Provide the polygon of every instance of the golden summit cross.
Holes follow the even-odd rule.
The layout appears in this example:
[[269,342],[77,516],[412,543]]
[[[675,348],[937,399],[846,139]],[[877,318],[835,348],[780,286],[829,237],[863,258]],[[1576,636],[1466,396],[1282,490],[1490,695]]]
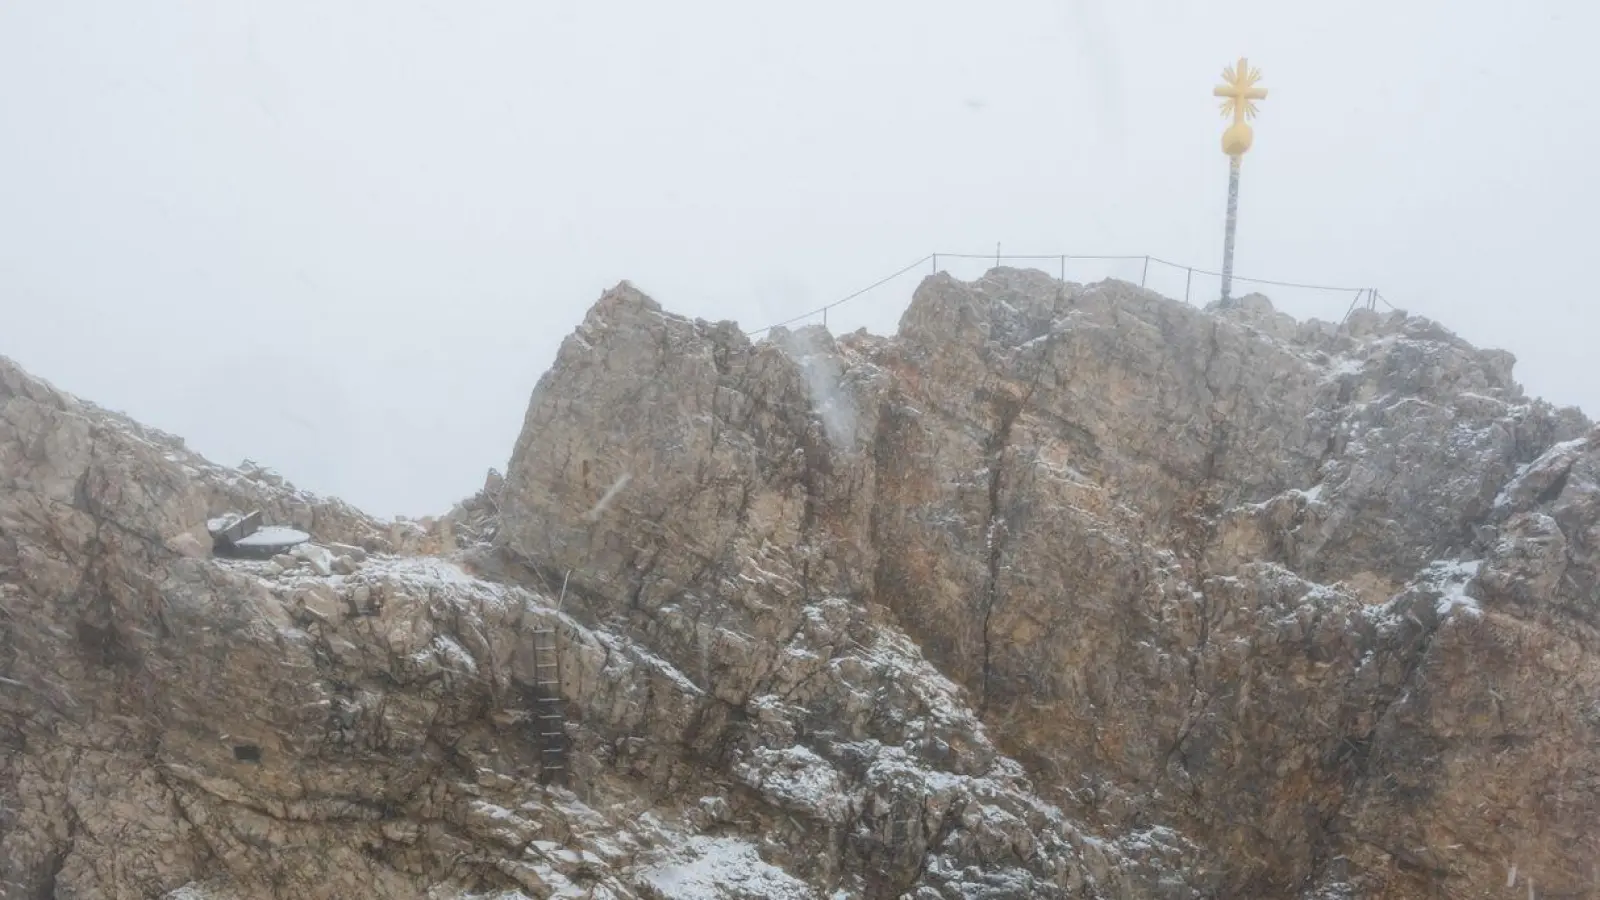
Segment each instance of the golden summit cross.
[[1240,57],[1236,65],[1225,68],[1222,74],[1224,84],[1214,87],[1212,95],[1223,98],[1221,109],[1223,115],[1233,120],[1222,136],[1222,149],[1230,159],[1230,169],[1221,288],[1221,303],[1231,305],[1233,259],[1237,220],[1238,191],[1241,159],[1253,144],[1253,130],[1248,122],[1258,114],[1255,101],[1267,98],[1267,90],[1256,86],[1261,77],[1260,71],[1249,66],[1246,58]]
[[1249,66],[1247,60],[1241,56],[1236,65],[1225,68],[1222,74],[1225,83],[1214,87],[1212,95],[1223,98],[1221,108],[1223,116],[1232,118],[1233,122],[1224,134],[1223,143],[1224,152],[1230,156],[1239,156],[1249,149],[1253,137],[1252,130],[1247,122],[1255,117],[1258,112],[1255,101],[1267,98],[1268,90],[1255,86],[1261,77],[1260,71]]

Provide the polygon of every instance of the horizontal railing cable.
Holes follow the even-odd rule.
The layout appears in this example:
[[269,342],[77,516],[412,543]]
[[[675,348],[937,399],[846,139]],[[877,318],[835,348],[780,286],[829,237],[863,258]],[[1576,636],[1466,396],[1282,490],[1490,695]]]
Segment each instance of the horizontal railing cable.
[[[754,336],[818,316],[826,323],[828,311],[870,292],[931,261],[937,273],[940,258],[967,260],[993,260],[997,265],[1003,260],[1055,260],[1061,263],[1061,279],[1065,280],[1066,262],[1071,261],[1144,261],[1145,265],[1140,278],[1141,287],[1148,281],[1149,264],[1153,262],[1186,272],[1185,302],[1189,301],[1190,288],[1194,274],[1211,277],[1222,277],[1220,272],[1180,264],[1158,257],[1146,255],[1099,254],[1095,255],[1061,254],[944,253],[928,254],[860,289],[827,304],[776,323],[746,332],[747,336]],[[1234,275],[1232,281],[1295,289],[1355,294],[1346,318],[1365,298],[1369,309],[1379,302],[1392,309],[1397,309],[1375,289],[1312,284]]]
[[[1347,292],[1368,289],[1291,282],[1232,275],[1232,280],[1290,288],[1316,290],[1324,290],[1336,292]],[[1199,274],[1215,277],[1221,277],[1221,273],[1214,271],[1178,264],[1152,255],[1151,260],[1178,269],[1187,270]]]
[[752,336],[775,328],[782,327],[819,315],[824,315],[829,310],[852,300],[879,287],[933,259],[935,254],[928,254],[897,271],[853,293],[831,303],[781,322],[746,332],[747,336]]

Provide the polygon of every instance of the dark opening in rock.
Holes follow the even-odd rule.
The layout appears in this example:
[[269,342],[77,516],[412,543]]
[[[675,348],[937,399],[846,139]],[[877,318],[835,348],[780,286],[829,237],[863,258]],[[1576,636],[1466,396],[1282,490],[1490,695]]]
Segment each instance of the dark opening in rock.
[[261,759],[261,750],[257,745],[234,745],[233,752],[236,760],[240,761],[260,763]]

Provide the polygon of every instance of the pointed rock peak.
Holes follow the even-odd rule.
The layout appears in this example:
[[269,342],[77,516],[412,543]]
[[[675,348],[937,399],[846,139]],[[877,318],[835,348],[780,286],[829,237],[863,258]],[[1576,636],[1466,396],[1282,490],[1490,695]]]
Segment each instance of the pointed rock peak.
[[0,399],[17,396],[55,408],[64,408],[72,402],[69,397],[44,380],[28,373],[19,364],[7,357],[0,355]]
[[586,325],[602,327],[616,325],[646,317],[659,317],[665,315],[660,304],[628,281],[624,280],[603,293],[590,310],[585,320]]
[[598,348],[628,356],[671,354],[692,356],[714,361],[719,368],[725,368],[733,357],[748,354],[754,345],[736,322],[694,319],[667,311],[658,302],[625,279],[605,292],[591,308],[583,321],[564,341],[554,368],[563,369],[575,364],[588,365],[585,361]]
[[980,344],[989,337],[990,305],[988,298],[976,291],[972,284],[962,282],[942,271],[923,279],[915,291],[911,302],[900,318],[898,336],[915,344],[938,345],[945,342],[963,344]]

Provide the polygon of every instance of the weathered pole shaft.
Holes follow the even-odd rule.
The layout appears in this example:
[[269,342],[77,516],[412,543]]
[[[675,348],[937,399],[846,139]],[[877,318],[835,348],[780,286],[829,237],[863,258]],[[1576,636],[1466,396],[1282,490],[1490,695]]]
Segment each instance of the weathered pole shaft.
[[1231,298],[1233,263],[1237,220],[1237,213],[1241,158],[1237,154],[1230,157],[1230,168],[1226,218],[1224,254],[1221,281],[1221,297],[1225,302]]

